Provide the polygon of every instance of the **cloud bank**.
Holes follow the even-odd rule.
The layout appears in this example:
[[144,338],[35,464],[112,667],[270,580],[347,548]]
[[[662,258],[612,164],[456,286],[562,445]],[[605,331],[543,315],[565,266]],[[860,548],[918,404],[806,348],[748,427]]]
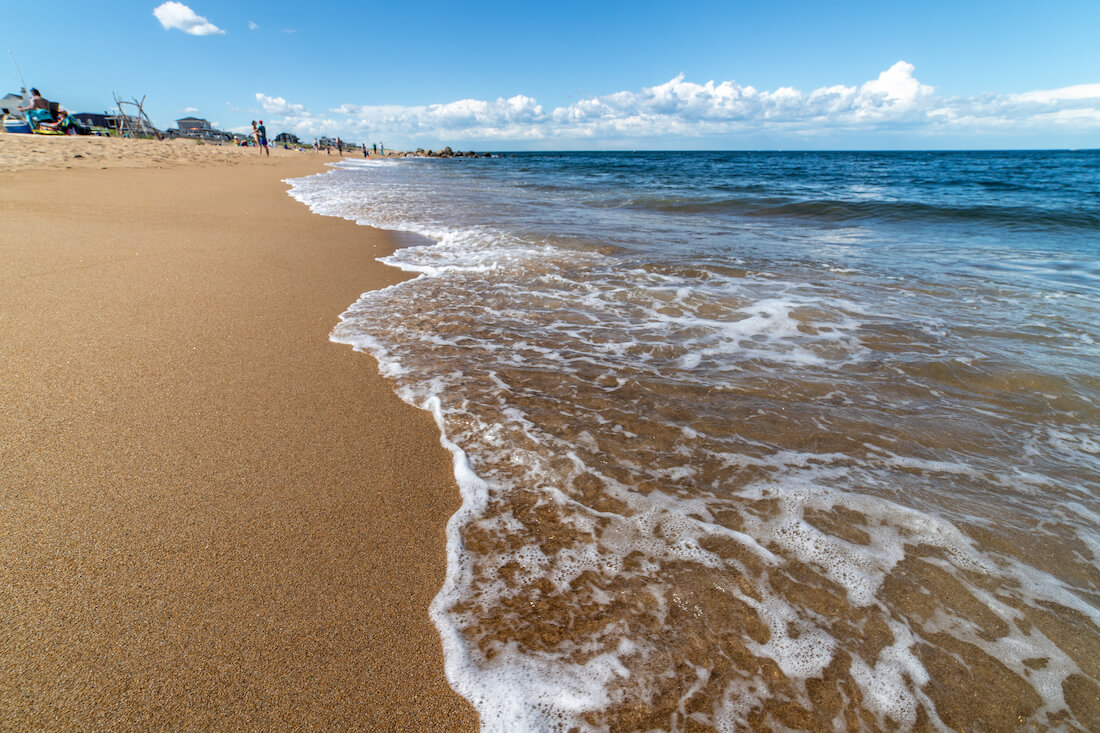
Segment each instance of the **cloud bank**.
[[386,139],[408,145],[436,142],[516,143],[524,147],[622,146],[663,141],[665,147],[693,140],[736,140],[754,135],[767,135],[811,146],[815,140],[898,134],[914,137],[914,146],[923,147],[938,137],[997,134],[1100,133],[1100,83],[1006,95],[989,94],[972,97],[942,98],[914,76],[914,66],[902,60],[858,87],[839,84],[804,92],[789,86],[767,91],[729,81],[700,84],[686,80],[683,74],[656,86],[587,98],[547,110],[536,99],[521,94],[491,101],[471,99],[421,106],[396,106],[344,104],[318,115],[281,97],[256,94],[256,99],[275,122],[300,135],[336,134],[361,139]]
[[195,36],[222,35],[226,32],[213,24],[204,17],[198,15],[188,6],[178,2],[170,1],[163,3],[154,9],[153,13],[156,18],[166,30],[176,29]]

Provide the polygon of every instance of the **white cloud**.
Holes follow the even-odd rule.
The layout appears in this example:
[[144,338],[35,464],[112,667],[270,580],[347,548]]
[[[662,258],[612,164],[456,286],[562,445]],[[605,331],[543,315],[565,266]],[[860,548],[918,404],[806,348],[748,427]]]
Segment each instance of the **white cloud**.
[[309,116],[303,105],[297,104],[289,104],[285,98],[268,96],[261,93],[258,93],[254,96],[266,113],[271,114],[289,116],[297,116],[302,115]]
[[249,20],[251,21],[248,21],[248,26],[249,30],[255,30],[259,27],[258,24],[253,21]]
[[860,94],[868,98],[875,95],[882,95],[886,102],[896,104],[909,105],[914,103],[921,98],[932,94],[934,89],[917,81],[912,75],[915,67],[911,64],[900,60],[889,69],[880,73],[877,79],[864,83],[860,89]]
[[1048,104],[1071,100],[1100,99],[1100,84],[1084,84],[1051,90],[1038,90],[1014,96],[1018,100],[1024,102],[1036,102]]
[[180,30],[187,34],[200,36],[225,34],[225,31],[212,24],[205,18],[196,14],[190,7],[178,2],[168,1],[154,9],[153,14],[166,30],[175,29]]
[[1054,124],[1065,124],[1090,123],[1095,126],[1100,126],[1100,109],[1094,107],[1092,108],[1066,109],[1039,115],[1039,117]]
[[188,107],[184,108],[183,112],[189,114],[193,114],[198,112],[199,111],[196,107]]
[[826,136],[899,132],[928,139],[940,135],[977,135],[990,131],[1019,135],[1061,131],[1100,132],[1100,83],[1010,95],[985,94],[974,97],[944,98],[935,96],[934,88],[917,80],[912,64],[901,61],[859,86],[836,84],[805,92],[789,86],[768,91],[730,81],[698,83],[687,81],[683,74],[657,86],[584,98],[547,111],[536,99],[521,94],[494,100],[464,99],[446,103],[416,106],[342,104],[321,117],[283,98],[256,94],[256,99],[270,116],[300,134],[340,134],[346,137],[384,136],[407,144],[509,141],[565,145],[626,144],[636,141],[664,144],[677,140],[769,134],[806,141]]

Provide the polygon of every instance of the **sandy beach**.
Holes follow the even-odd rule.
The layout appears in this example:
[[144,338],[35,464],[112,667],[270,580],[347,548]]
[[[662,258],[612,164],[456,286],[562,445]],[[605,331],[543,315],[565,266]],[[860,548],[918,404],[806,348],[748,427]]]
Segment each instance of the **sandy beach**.
[[449,459],[431,417],[399,401],[370,358],[327,340],[338,315],[365,290],[396,282],[402,274],[374,262],[394,246],[384,233],[312,213],[286,195],[283,179],[319,172],[330,157],[276,150],[270,159],[229,146],[5,135],[0,140],[0,566],[0,730],[169,729],[476,730],[477,716],[444,680],[439,639],[426,610],[444,578],[444,524],[459,502]]

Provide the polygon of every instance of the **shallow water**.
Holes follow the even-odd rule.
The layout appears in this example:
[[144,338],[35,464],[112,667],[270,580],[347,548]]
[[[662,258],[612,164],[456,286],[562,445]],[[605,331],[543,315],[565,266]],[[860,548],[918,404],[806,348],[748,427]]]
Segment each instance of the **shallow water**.
[[361,297],[342,317],[331,338],[373,354],[404,400],[433,411],[453,453],[465,504],[449,525],[449,577],[433,607],[452,685],[478,708],[484,730],[999,729],[1100,729],[1100,371],[1100,153],[700,153],[524,155],[486,160],[350,161],[330,173],[294,181],[292,194],[316,211],[425,237],[384,260],[422,277]]

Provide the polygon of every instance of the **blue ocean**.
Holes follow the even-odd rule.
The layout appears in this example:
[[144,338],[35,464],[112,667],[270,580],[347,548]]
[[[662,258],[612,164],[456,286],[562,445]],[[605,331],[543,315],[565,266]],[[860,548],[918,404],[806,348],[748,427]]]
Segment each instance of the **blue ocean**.
[[484,731],[995,730],[1100,730],[1100,151],[1026,152],[689,152],[517,154],[475,159],[348,159],[320,175],[293,180],[291,194],[317,212],[396,232],[402,247],[382,261],[409,273],[410,280],[351,302],[330,337],[373,356],[402,399],[435,414],[464,502],[448,526],[448,577],[433,606],[452,686],[478,709]]

